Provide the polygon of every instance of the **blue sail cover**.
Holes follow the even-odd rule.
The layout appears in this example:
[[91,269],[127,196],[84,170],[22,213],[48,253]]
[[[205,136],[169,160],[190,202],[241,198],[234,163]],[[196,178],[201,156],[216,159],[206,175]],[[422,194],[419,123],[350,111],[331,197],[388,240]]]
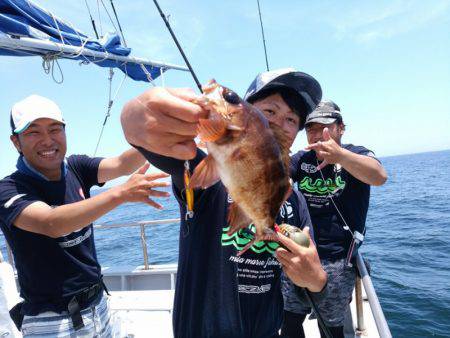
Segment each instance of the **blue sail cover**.
[[[125,57],[129,56],[131,49],[123,46],[117,34],[109,34],[100,40],[90,38],[62,20],[57,18],[51,13],[29,1],[21,0],[0,0],[0,36],[8,35],[9,37],[18,38],[24,37],[61,44],[68,46],[83,47],[83,49]],[[105,59],[105,56],[99,57],[87,56],[82,53],[70,54],[66,54],[45,49],[45,47],[24,51],[11,48],[2,48],[0,45],[0,55],[21,56],[40,55],[38,56],[55,55],[61,58],[88,61],[103,67],[110,67],[119,68],[130,77],[135,80],[149,82],[148,75],[153,79],[157,78],[167,67],[161,67],[145,64],[139,62]],[[144,66],[146,71],[142,70]]]

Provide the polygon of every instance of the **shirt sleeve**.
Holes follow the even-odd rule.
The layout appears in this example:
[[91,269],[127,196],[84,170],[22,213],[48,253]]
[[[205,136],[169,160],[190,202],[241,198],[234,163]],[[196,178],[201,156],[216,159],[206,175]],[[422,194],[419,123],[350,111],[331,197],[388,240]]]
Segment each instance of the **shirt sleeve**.
[[0,181],[0,219],[2,223],[4,223],[7,228],[10,229],[14,223],[16,219],[25,208],[31,204],[40,200],[34,193],[29,191],[23,186],[13,181],[5,180]]
[[368,149],[363,146],[357,146],[350,144],[348,145],[346,145],[345,148],[350,151],[357,154],[371,157],[381,163],[379,159],[375,156],[375,153],[371,150]]
[[74,169],[77,175],[79,175],[86,190],[88,192],[93,185],[102,186],[105,184],[98,182],[98,173],[100,162],[104,159],[101,157],[90,157],[86,155],[73,155],[68,158],[68,162],[70,166]]

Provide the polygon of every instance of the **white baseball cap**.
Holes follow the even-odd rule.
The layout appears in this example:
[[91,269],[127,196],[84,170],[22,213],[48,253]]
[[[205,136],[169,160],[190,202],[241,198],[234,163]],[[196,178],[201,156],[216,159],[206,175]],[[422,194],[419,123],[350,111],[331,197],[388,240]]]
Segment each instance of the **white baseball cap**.
[[65,124],[60,108],[56,104],[56,103],[49,99],[38,95],[31,95],[14,104],[11,110],[11,126],[13,133],[18,134],[26,130],[33,121],[42,118],[48,118]]

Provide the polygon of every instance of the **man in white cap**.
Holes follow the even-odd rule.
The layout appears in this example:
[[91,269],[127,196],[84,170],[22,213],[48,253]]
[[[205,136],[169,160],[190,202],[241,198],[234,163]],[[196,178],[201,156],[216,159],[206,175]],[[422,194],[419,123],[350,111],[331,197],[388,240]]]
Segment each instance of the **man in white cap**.
[[[151,188],[166,186],[167,183],[153,181],[168,175],[162,174],[151,175],[145,173],[149,166],[137,150],[131,149],[114,158],[93,158],[83,155],[73,155],[66,158],[66,144],[65,123],[61,111],[55,103],[48,99],[37,95],[32,95],[12,106],[10,122],[12,130],[11,140],[19,153],[16,171],[0,181],[0,226],[13,253],[17,269],[20,292],[24,302],[16,306],[11,314],[24,336],[88,336],[111,337],[110,317],[94,242],[92,222],[124,202],[143,202],[160,209],[159,204],[151,200],[150,196],[156,197],[167,196],[166,192],[156,191]],[[95,185],[101,186],[104,182],[135,172],[127,182],[90,198],[90,188]]]

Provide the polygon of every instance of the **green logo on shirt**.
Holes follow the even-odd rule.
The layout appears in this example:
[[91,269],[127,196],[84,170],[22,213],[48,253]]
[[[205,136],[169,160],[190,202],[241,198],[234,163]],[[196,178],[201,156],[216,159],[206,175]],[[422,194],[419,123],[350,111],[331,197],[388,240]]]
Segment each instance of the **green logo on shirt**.
[[[230,230],[230,226],[223,228],[222,233],[221,242],[222,246],[232,245],[239,251],[243,249],[252,239],[251,235],[247,232],[241,229],[230,236],[226,233]],[[261,253],[266,252],[273,254],[280,245],[276,242],[257,241],[248,249],[257,253]],[[256,230],[255,226],[252,223],[248,228],[254,233]]]
[[299,189],[312,193],[315,193],[321,195],[332,193],[335,193],[337,190],[345,188],[346,182],[342,180],[341,176],[337,176],[334,182],[331,178],[325,180],[321,179],[316,179],[313,184],[313,179],[309,177],[304,177],[298,185]]

